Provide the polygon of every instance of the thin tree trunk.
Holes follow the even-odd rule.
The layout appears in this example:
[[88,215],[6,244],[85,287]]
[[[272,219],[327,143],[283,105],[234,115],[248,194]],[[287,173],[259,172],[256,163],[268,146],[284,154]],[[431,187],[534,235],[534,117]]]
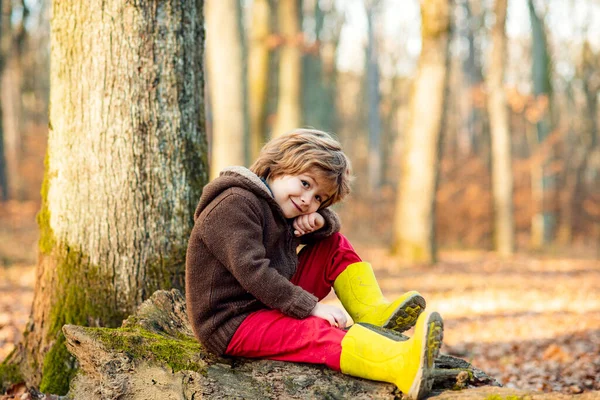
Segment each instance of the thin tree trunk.
[[448,48],[450,33],[450,5],[448,0],[423,0],[421,4],[422,26],[422,46],[417,75],[414,85],[410,105],[410,121],[406,133],[394,226],[394,248],[407,261],[432,263],[436,260],[436,253],[434,223],[434,204],[439,168],[439,142],[440,132],[443,125],[448,73]]
[[211,179],[217,177],[222,169],[228,166],[245,164],[244,111],[243,69],[241,35],[239,29],[239,17],[238,0],[207,0],[206,5],[207,45],[207,55],[208,73],[212,115],[212,134],[210,175]]
[[[574,155],[570,157],[572,168],[571,174],[567,176],[567,185],[565,199],[562,203],[561,221],[557,236],[566,244],[571,242],[574,218],[582,210],[582,199],[585,199],[587,190],[584,177],[588,169],[591,156],[598,151],[598,93],[600,89],[600,82],[598,69],[600,58],[593,50],[591,44],[586,41],[582,47],[580,78],[582,82],[586,105],[581,125],[583,129],[579,132],[580,140],[572,145],[575,146]],[[583,36],[588,35],[586,30]]]
[[41,208],[38,218],[40,229],[39,258],[31,319],[26,329],[25,340],[12,360],[19,363],[27,385],[40,386],[41,391],[61,394],[66,391],[75,366],[65,347],[61,326],[72,323],[94,326],[116,326],[158,288],[184,287],[184,265],[187,238],[192,227],[194,209],[207,178],[206,147],[204,128],[202,55],[204,38],[201,1],[188,2],[170,1],[133,3],[126,0],[91,1],[64,0],[53,3],[51,29],[52,41],[50,130]]
[[254,0],[252,4],[252,21],[250,26],[248,72],[248,83],[250,138],[250,159],[253,160],[257,157],[259,152],[266,140],[266,118],[270,51],[268,40],[271,30],[270,22],[271,18],[271,14],[270,5],[268,0]]
[[[8,186],[6,168],[6,163],[4,151],[4,144],[2,122],[2,116],[0,111],[0,201],[8,201]],[[1,111],[1,100],[0,102],[0,109]]]
[[[2,99],[0,95],[0,201],[4,201],[8,200],[8,187],[6,167],[6,162],[4,148],[3,118],[2,109]],[[5,37],[7,33],[6,24],[10,21],[9,17],[5,17],[3,0],[0,0],[0,94],[2,91],[2,86],[1,77],[4,71],[6,48],[4,44],[6,40]]]
[[511,142],[509,124],[509,115],[503,82],[506,56],[506,38],[505,27],[507,8],[507,0],[496,0],[495,7],[495,24],[492,30],[492,47],[487,82],[489,96],[488,105],[492,143],[492,175],[495,230],[495,248],[500,254],[505,256],[514,253],[514,227],[512,197],[513,189]]
[[[536,124],[538,145],[543,143],[550,134],[552,127],[551,102],[550,58],[547,43],[546,34],[543,21],[536,13],[532,0],[528,0],[529,13],[532,27],[532,77],[534,94],[539,104],[544,104],[542,114]],[[546,174],[546,165],[549,161],[545,159],[538,164],[531,166],[537,171],[532,171],[532,177],[537,180],[532,182],[532,188],[538,192],[532,196],[537,200],[536,211],[532,221],[531,236],[532,247],[539,248],[551,241],[556,222],[556,214],[549,208],[553,201],[556,189],[555,178]]]
[[275,125],[273,129],[272,136],[278,136],[288,131],[301,126],[301,86],[302,78],[301,64],[302,50],[301,52],[302,39],[300,27],[299,0],[279,0],[278,5],[278,23],[280,32],[283,37],[284,43],[280,49],[279,70],[279,96],[277,108],[277,117]]
[[[0,35],[0,50],[3,54],[3,61],[0,76],[0,102],[2,118],[2,134],[5,174],[6,178],[5,183],[6,187],[4,197],[18,199],[20,195],[22,182],[19,167],[19,156],[21,152],[21,136],[23,131],[22,104],[22,73],[21,54],[17,46],[22,43],[24,32],[22,27],[23,23],[13,26],[11,19],[13,10],[12,1],[4,0],[0,9],[0,15],[3,20]],[[15,40],[17,35],[21,35],[20,41]],[[26,13],[24,12],[23,19]]]
[[468,134],[468,151],[481,157],[486,163],[489,161],[488,146],[489,138],[485,131],[484,127],[486,122],[479,98],[484,82],[481,65],[481,51],[476,41],[477,32],[482,28],[484,17],[480,0],[463,0],[463,8],[466,15],[461,28],[463,38],[467,40],[469,50],[467,56],[463,62],[462,69],[463,73],[466,78],[466,84],[463,91],[468,103],[466,113],[466,115],[460,123]]
[[[304,5],[310,9],[305,9],[305,14],[310,13],[313,17],[315,22],[314,33],[314,40],[306,46],[310,49],[304,53],[302,61],[302,112],[305,126],[317,127],[325,131],[335,131],[336,113],[335,103],[336,81],[336,71],[327,58],[331,49],[336,47],[336,39],[339,35],[339,31],[332,29],[332,18],[337,11],[332,4],[329,9],[325,9],[316,1]],[[327,18],[329,23],[329,37],[322,35]]]
[[367,15],[368,42],[366,52],[366,61],[367,89],[366,104],[368,111],[368,130],[369,156],[368,168],[369,186],[372,193],[379,189],[382,180],[381,135],[380,94],[379,89],[380,81],[379,64],[375,30],[375,15],[378,2],[371,2],[366,11]]

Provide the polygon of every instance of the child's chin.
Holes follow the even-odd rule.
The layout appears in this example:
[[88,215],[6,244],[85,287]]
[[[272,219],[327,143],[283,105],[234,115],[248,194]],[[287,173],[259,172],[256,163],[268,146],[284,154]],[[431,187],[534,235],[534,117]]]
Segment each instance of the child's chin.
[[287,219],[292,219],[297,217],[301,215],[300,213],[296,212],[285,212],[284,215]]

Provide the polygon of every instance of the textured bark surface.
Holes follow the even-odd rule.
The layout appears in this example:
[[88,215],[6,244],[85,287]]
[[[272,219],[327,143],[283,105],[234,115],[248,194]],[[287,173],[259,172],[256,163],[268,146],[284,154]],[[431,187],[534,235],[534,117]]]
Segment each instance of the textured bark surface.
[[[141,306],[135,316],[130,317],[120,329],[90,328],[68,325],[63,328],[67,341],[68,348],[78,359],[82,372],[73,383],[69,394],[75,399],[181,399],[206,398],[210,399],[229,398],[262,399],[293,398],[301,399],[312,398],[397,399],[400,395],[393,385],[354,378],[319,366],[263,360],[231,359],[220,358],[207,353],[194,339],[187,321],[183,299],[177,290],[157,292]],[[436,362],[439,367],[433,390],[440,392],[453,387],[467,387],[496,384],[495,380],[462,360],[442,355]]]
[[489,95],[488,104],[492,144],[492,181],[493,187],[495,246],[497,251],[502,255],[511,255],[514,250],[514,229],[512,195],[513,191],[513,182],[511,164],[511,141],[509,129],[509,112],[503,83],[506,57],[507,59],[505,26],[507,10],[507,0],[496,0],[495,9],[495,23],[492,29],[492,47],[488,72],[487,85]]
[[60,328],[66,323],[96,326],[116,326],[158,288],[183,287],[186,242],[193,224],[193,213],[207,176],[203,105],[203,51],[202,2],[112,0],[83,2],[67,0],[53,3],[51,28],[52,48],[50,127],[45,180],[42,190],[42,208],[38,217],[40,228],[40,252],[31,321],[26,330],[26,341],[21,347],[21,366],[29,384],[54,393],[66,390],[73,365],[69,360]]
[[207,30],[207,54],[208,76],[212,121],[212,136],[210,172],[211,179],[217,177],[223,168],[233,165],[245,165],[245,133],[244,91],[243,86],[242,35],[240,31],[240,15],[238,7],[238,0],[207,0],[205,5]]
[[421,4],[422,26],[421,30],[422,46],[417,75],[412,90],[410,105],[410,120],[406,133],[403,151],[402,168],[398,189],[398,197],[394,227],[395,241],[394,248],[405,260],[415,262],[435,262],[435,242],[433,225],[434,217],[434,202],[439,165],[439,141],[440,131],[443,127],[444,107],[448,82],[447,76],[448,64],[448,46],[450,34],[450,6],[448,0],[423,0]]

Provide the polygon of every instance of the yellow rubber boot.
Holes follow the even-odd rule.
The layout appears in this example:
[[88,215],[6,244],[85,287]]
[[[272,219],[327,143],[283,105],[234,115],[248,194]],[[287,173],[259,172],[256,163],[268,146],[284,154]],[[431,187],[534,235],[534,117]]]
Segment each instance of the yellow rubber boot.
[[358,377],[395,384],[408,398],[416,400],[421,399],[429,393],[433,384],[433,378],[431,373],[434,367],[434,360],[438,356],[443,337],[443,323],[439,314],[435,312],[426,312],[419,317],[413,337],[405,341],[397,341],[382,335],[366,327],[355,324],[348,331],[341,343],[342,349],[340,361],[341,371],[346,374]]
[[359,262],[349,265],[336,279],[333,286],[338,298],[355,323],[360,322],[367,323],[400,332],[407,330],[413,326],[421,312],[425,309],[426,303],[424,298],[416,291],[407,292],[391,303],[384,297],[379,287],[370,264],[366,262]]

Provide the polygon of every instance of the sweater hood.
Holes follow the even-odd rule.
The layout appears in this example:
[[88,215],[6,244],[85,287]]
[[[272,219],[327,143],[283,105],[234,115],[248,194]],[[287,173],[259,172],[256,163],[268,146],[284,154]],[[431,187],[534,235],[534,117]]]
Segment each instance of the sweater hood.
[[226,190],[234,187],[238,187],[249,191],[253,193],[258,197],[266,199],[270,206],[275,209],[283,216],[281,209],[274,199],[268,186],[255,174],[247,168],[240,166],[234,166],[223,169],[218,177],[204,186],[200,200],[194,215],[195,221],[205,208],[217,197]]

